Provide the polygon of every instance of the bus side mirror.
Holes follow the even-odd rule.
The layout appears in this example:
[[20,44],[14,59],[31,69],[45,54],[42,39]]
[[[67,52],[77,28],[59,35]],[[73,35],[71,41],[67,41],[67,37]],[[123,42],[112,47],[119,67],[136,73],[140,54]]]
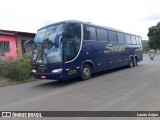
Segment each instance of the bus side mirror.
[[62,36],[61,34],[57,34],[55,38],[55,48],[59,48],[60,44],[61,44]]

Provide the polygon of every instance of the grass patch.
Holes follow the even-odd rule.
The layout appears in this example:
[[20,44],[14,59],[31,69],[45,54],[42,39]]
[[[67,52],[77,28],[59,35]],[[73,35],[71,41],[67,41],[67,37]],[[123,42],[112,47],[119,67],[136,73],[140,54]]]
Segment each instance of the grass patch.
[[0,87],[4,87],[16,85],[30,82],[37,80],[36,79],[32,77],[26,80],[16,81],[11,80],[8,78],[0,78]]

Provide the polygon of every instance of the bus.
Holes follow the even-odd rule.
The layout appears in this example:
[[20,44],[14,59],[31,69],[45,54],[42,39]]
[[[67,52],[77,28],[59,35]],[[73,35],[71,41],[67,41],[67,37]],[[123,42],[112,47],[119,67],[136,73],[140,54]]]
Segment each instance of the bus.
[[127,33],[120,30],[102,26],[91,24],[93,23],[71,20],[60,22],[48,25],[39,29],[38,30],[34,39],[34,45],[32,59],[32,72],[34,77],[40,79],[64,80],[81,77],[81,80],[86,80],[91,78],[93,74],[99,72],[119,67],[125,66],[132,67],[137,66],[137,63],[143,60],[142,46],[141,41],[141,37],[136,35]]

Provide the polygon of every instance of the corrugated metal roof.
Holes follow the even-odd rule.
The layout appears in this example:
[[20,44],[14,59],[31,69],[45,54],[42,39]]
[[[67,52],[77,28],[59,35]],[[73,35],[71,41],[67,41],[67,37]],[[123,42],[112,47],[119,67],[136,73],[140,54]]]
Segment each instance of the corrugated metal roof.
[[35,35],[35,33],[27,32],[18,31],[6,30],[0,29],[0,35],[8,35],[13,36],[17,34],[31,34]]
[[0,34],[3,35],[7,35],[14,36],[15,34],[15,32],[8,31],[0,30]]

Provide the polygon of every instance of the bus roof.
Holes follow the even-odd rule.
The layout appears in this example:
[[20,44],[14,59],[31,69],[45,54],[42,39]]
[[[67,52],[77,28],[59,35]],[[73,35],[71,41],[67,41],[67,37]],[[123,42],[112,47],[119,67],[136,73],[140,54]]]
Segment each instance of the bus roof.
[[90,22],[85,22],[77,20],[67,20],[59,22],[58,22],[47,25],[37,30],[45,29],[43,28],[49,27],[53,25],[64,23],[79,23],[92,26],[100,28],[102,28],[110,30],[119,32],[128,34],[137,36],[141,37],[138,35],[137,35],[125,32],[121,30],[113,28],[100,25],[93,24]]

